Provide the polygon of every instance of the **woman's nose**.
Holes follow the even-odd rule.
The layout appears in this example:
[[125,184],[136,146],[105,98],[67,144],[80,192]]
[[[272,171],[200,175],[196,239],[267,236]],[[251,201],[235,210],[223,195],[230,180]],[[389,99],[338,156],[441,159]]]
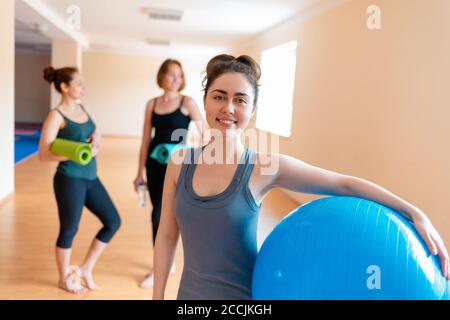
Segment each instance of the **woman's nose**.
[[231,113],[234,113],[235,112],[235,108],[234,101],[231,99],[227,100],[226,101],[224,107],[223,106],[224,111]]

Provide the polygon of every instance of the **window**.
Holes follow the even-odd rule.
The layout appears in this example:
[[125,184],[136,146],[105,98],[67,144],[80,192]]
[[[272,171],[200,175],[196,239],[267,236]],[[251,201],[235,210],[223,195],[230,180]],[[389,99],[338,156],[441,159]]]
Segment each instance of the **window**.
[[297,41],[292,41],[266,50],[262,52],[261,63],[262,76],[261,77],[261,84],[256,121],[256,128],[273,133],[288,138],[291,134],[293,99],[295,84],[296,58]]

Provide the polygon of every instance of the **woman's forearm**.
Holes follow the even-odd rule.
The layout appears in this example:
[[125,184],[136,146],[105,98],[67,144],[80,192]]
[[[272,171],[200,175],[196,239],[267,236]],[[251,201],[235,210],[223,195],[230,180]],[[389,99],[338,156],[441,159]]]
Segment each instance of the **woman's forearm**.
[[166,237],[158,234],[155,245],[154,256],[154,277],[153,296],[153,300],[160,300],[164,299],[164,295],[170,268],[171,268],[173,261],[176,247],[178,239],[174,239],[170,237]]
[[148,142],[143,142],[141,146],[140,151],[139,158],[138,171],[137,175],[139,176],[143,175],[144,169],[146,163],[148,152],[149,145],[150,141]]
[[345,190],[346,195],[364,198],[377,202],[390,208],[402,215],[411,221],[414,225],[419,234],[426,244],[427,247],[431,254],[439,256],[442,271],[444,276],[450,279],[449,255],[443,240],[426,215],[421,210],[381,187],[375,184],[365,180],[353,177],[349,177],[344,184],[346,185]]
[[38,155],[41,162],[58,162],[65,161],[69,160],[69,158],[55,154],[49,150],[41,151],[40,150]]
[[418,218],[423,214],[419,209],[387,190],[376,184],[366,180],[355,177],[349,177],[345,182],[345,195],[358,197],[368,199],[377,202],[390,208],[399,213],[411,221],[413,221]]

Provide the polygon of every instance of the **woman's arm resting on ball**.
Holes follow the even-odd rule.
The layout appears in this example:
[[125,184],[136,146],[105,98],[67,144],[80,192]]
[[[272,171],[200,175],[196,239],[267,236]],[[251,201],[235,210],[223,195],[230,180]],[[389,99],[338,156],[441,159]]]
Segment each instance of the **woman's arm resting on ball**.
[[179,236],[179,229],[175,217],[175,196],[176,186],[174,165],[171,160],[168,165],[165,177],[162,201],[161,218],[155,243],[154,256],[154,275],[153,298],[155,300],[159,300],[164,299],[164,294],[167,282],[168,274],[174,258],[175,251]]
[[450,280],[449,262],[449,258],[447,250],[441,237],[425,214],[421,210],[385,189],[369,181],[359,178],[330,171],[316,167],[289,156],[283,155],[273,155],[272,161],[278,161],[279,168],[273,180],[273,187],[281,187],[292,191],[306,193],[337,196],[350,196],[362,198],[377,202],[388,207],[401,214],[411,221],[420,235],[423,239],[431,253],[435,255],[438,254],[441,262],[441,267],[444,275]]

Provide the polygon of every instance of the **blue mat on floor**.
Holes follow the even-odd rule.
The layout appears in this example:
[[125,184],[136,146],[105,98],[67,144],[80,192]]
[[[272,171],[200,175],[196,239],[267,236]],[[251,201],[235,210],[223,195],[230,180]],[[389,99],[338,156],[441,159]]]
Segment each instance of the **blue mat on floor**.
[[15,160],[15,164],[16,164],[31,156],[37,152],[38,150],[39,139],[41,134],[41,130],[25,131],[21,130],[17,130],[15,134],[15,150],[14,154]]

